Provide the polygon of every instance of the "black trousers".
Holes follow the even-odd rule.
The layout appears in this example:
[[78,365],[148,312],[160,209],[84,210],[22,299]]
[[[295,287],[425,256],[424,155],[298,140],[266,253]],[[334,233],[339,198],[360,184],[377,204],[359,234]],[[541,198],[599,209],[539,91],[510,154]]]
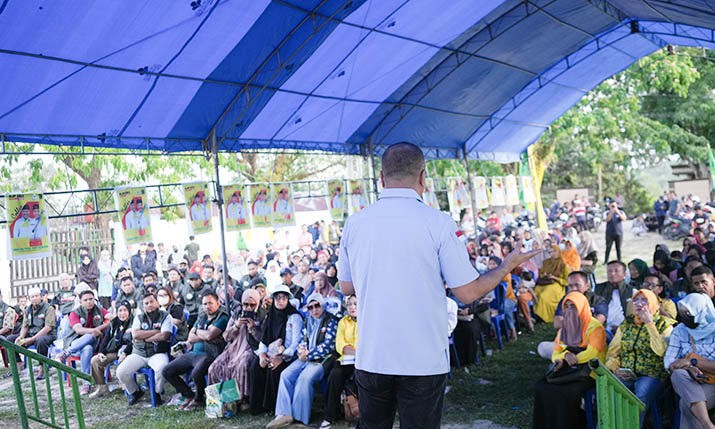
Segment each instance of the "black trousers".
[[[481,329],[481,321],[476,317],[470,321],[458,321],[454,331],[454,342],[457,354],[457,358],[462,366],[475,363]],[[450,353],[453,354],[453,351],[450,347]],[[450,361],[456,363],[455,359]]]
[[281,373],[290,363],[284,362],[274,369],[266,368],[261,368],[259,364],[260,359],[256,359],[253,364],[249,373],[249,379],[251,386],[251,390],[249,398],[250,412],[255,415],[265,412],[274,412],[276,403]]
[[665,217],[666,216],[658,216],[656,217],[658,224],[658,232],[661,233],[662,233]]
[[621,261],[621,246],[623,235],[616,235],[606,234],[606,250],[604,263],[609,263],[609,256],[612,245],[615,244],[617,256],[618,261]]
[[[41,336],[37,338],[33,345],[36,347],[36,352],[44,356],[48,357],[49,347],[54,342],[56,338],[53,330],[53,335],[49,335]],[[7,336],[7,341],[14,343],[17,338],[19,338],[19,334],[15,334]],[[16,354],[17,361],[20,362],[20,355]]]
[[[213,360],[208,360],[206,355],[190,353],[186,353],[167,364],[163,370],[163,376],[173,387],[187,399],[195,398],[200,404],[204,402],[205,398],[206,381],[205,377],[208,373],[208,369]],[[196,395],[182,378],[182,374],[190,373],[196,388]]]
[[392,428],[396,410],[400,413],[400,429],[411,429],[416,428],[423,429],[440,428],[447,374],[427,376],[401,376],[376,374],[356,369],[355,377],[358,388],[358,395],[360,414],[359,429]]
[[347,380],[354,375],[354,365],[342,365],[335,359],[330,367],[326,366],[325,371],[328,376],[327,386],[326,405],[325,420],[334,423],[340,418],[342,406],[341,408],[340,396],[346,385]]

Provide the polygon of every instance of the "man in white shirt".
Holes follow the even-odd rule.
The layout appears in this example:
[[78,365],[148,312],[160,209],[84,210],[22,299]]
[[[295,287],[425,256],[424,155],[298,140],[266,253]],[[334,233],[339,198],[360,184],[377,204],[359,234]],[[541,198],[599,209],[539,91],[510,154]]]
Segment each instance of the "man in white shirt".
[[239,191],[237,191],[232,194],[229,204],[227,206],[227,219],[234,219],[237,225],[246,224],[246,211]]
[[285,220],[290,220],[292,213],[292,208],[289,200],[288,199],[288,189],[282,188],[278,193],[276,197],[275,206],[275,213],[278,218]]
[[25,204],[21,209],[20,218],[15,221],[13,228],[13,238],[27,238],[31,237],[33,224],[30,215],[31,210],[29,205]]
[[270,207],[267,200],[267,189],[262,189],[259,193],[257,199],[254,204],[253,211],[253,215],[259,217],[264,217],[264,219],[260,219],[260,221],[268,221],[271,214],[270,211]]
[[608,306],[608,313],[606,319],[606,328],[614,332],[625,319],[626,315],[627,303],[631,300],[633,293],[633,288],[625,282],[625,276],[626,265],[619,261],[612,261],[607,264],[607,282],[600,283],[595,286],[594,293],[604,298]]
[[366,207],[368,204],[366,197],[362,193],[362,188],[359,184],[354,190],[351,196],[352,207],[354,211],[359,211]]
[[400,409],[400,428],[440,428],[446,375],[449,370],[448,317],[444,304],[446,284],[460,301],[468,304],[490,292],[514,268],[539,252],[521,253],[521,243],[505,259],[502,265],[480,277],[470,263],[466,247],[459,238],[456,224],[448,215],[427,206],[421,199],[425,184],[425,165],[422,150],[410,143],[399,143],[389,147],[383,154],[381,178],[384,189],[376,203],[350,216],[345,225],[340,246],[338,273],[341,293],[357,295],[360,342],[356,358],[356,380],[358,385],[362,428],[392,428],[396,408]]
[[39,204],[35,204],[32,209],[33,215],[30,221],[31,225],[31,234],[30,238],[34,239],[38,239],[43,237],[47,235],[47,230],[46,226],[42,225],[42,218],[45,213],[40,211]]

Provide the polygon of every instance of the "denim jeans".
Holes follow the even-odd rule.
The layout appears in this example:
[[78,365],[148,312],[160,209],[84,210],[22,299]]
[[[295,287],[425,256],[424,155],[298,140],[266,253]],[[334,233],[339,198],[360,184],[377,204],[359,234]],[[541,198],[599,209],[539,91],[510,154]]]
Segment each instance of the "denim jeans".
[[644,419],[651,401],[654,400],[664,387],[664,383],[658,379],[646,376],[641,376],[634,380],[623,381],[623,384],[631,390],[646,406],[646,410],[640,413],[640,426],[642,427]]
[[86,334],[73,340],[68,349],[72,355],[80,354],[80,358],[81,370],[86,374],[90,375],[91,371],[91,361],[94,351],[94,350],[98,343],[98,339],[90,334]]
[[504,306],[505,320],[507,327],[507,329],[511,330],[515,330],[514,310],[516,306],[516,302],[510,299],[504,299]]
[[321,380],[323,376],[323,367],[320,363],[312,362],[304,362],[296,359],[281,373],[276,405],[275,412],[275,416],[284,415],[291,415],[295,419],[300,421],[306,425],[309,424],[311,408],[314,396],[314,391],[313,384]]

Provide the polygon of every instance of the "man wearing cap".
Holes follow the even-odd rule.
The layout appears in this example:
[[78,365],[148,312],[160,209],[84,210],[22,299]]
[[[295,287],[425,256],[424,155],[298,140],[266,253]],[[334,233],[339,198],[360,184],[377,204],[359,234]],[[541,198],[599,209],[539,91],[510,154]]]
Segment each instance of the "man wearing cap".
[[[106,310],[97,305],[93,290],[86,289],[79,293],[80,304],[69,315],[69,324],[71,328],[65,334],[63,341],[64,349],[55,359],[63,364],[73,354],[80,353],[81,370],[86,374],[90,375],[92,356],[112,318]],[[80,394],[85,395],[89,393],[89,382],[84,382],[80,388]]]
[[459,238],[456,224],[449,216],[424,204],[421,198],[425,187],[425,162],[421,149],[410,143],[398,143],[387,148],[382,157],[381,181],[384,189],[377,202],[350,216],[344,227],[340,245],[338,272],[341,293],[357,295],[360,343],[356,356],[356,381],[358,386],[362,428],[391,428],[398,407],[401,428],[440,428],[446,377],[449,370],[448,323],[444,303],[444,286],[445,282],[459,301],[469,304],[493,290],[512,270],[539,252],[521,253],[521,243],[517,245],[500,266],[479,276],[470,262],[465,245]]
[[277,428],[286,426],[297,420],[307,425],[310,419],[310,412],[315,390],[312,385],[323,378],[323,364],[334,354],[338,321],[329,312],[324,311],[325,305],[323,296],[319,293],[312,293],[308,299],[307,305],[310,315],[304,321],[302,333],[302,340],[298,347],[298,359],[294,360],[281,374],[275,412],[276,418],[265,427],[270,428]]
[[189,312],[188,326],[193,326],[198,318],[201,308],[203,294],[213,290],[211,287],[203,283],[199,274],[195,272],[192,272],[187,275],[187,280],[188,284],[185,284],[180,287],[179,296],[176,298],[184,305],[184,309]]
[[[38,353],[44,356],[48,356],[49,346],[56,340],[56,332],[57,322],[55,308],[42,300],[41,296],[41,292],[39,288],[33,286],[28,293],[31,304],[27,307],[22,327],[19,334],[10,335],[7,340],[23,347],[27,347],[35,345]],[[38,379],[44,379],[44,372],[41,366]],[[17,361],[20,362],[19,355]]]
[[292,271],[288,268],[283,268],[280,272],[281,277],[284,285],[289,288],[294,298],[298,299],[298,302],[302,302],[303,296],[303,288],[292,281],[293,275]]

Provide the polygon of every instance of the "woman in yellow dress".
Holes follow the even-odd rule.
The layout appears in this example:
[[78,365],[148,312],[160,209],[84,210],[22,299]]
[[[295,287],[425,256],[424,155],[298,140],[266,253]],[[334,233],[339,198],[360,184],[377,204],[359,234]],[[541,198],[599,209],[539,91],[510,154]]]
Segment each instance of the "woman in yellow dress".
[[535,313],[545,322],[552,323],[554,318],[554,314],[561,299],[565,294],[567,283],[567,279],[570,269],[568,265],[562,257],[560,248],[557,246],[552,246],[550,250],[550,257],[544,261],[541,269],[539,273],[539,279],[534,290],[538,301],[534,308]]

